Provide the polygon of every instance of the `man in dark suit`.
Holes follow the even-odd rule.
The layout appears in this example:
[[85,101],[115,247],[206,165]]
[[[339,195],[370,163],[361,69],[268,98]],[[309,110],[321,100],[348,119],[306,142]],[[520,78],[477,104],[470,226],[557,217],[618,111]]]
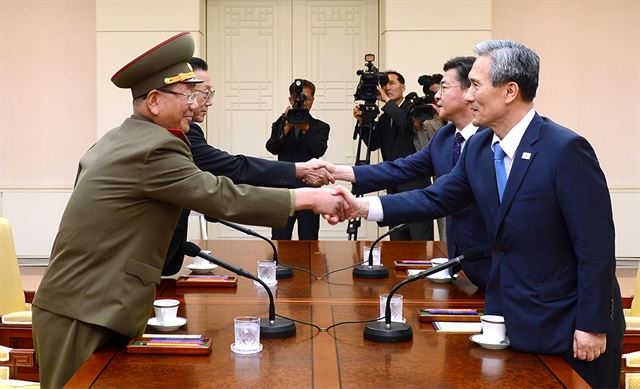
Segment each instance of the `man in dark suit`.
[[[313,105],[315,93],[315,85],[307,80],[299,80],[301,91],[296,91],[296,81],[289,86],[289,99],[290,105],[285,111],[272,125],[271,135],[265,146],[268,151],[277,156],[279,161],[295,162],[306,161],[312,158],[319,158],[324,155],[327,149],[330,126],[326,123],[313,117],[309,113],[306,118],[307,122],[299,124],[292,124],[287,120],[288,114],[298,98],[302,100],[303,110],[310,111]],[[319,225],[319,216],[312,212],[300,211],[289,217],[286,227],[279,229],[272,229],[272,239],[279,240],[290,240],[296,219],[298,223],[298,238],[302,240],[318,240]],[[308,184],[299,180],[290,187],[304,187]]]
[[[468,74],[475,61],[475,57],[455,57],[444,63],[444,74],[435,97],[441,119],[449,121],[447,125],[439,129],[428,145],[423,149],[406,157],[373,165],[351,166],[328,166],[335,179],[355,182],[354,190],[356,194],[364,194],[420,178],[434,176],[440,177],[450,172],[457,161],[467,141],[479,128],[472,123],[472,112],[464,100],[465,94],[470,85]],[[485,260],[462,264],[465,274],[475,285],[484,290],[487,284],[491,265],[491,248],[487,231],[478,206],[473,202],[464,208],[448,216],[446,221],[448,254],[450,258],[456,257],[472,247],[482,247],[485,254]]]
[[[362,129],[360,136],[371,151],[380,150],[384,161],[392,161],[413,154],[417,151],[414,144],[415,132],[411,121],[408,115],[409,103],[404,97],[405,89],[405,79],[401,74],[395,71],[387,71],[388,83],[378,87],[379,95],[377,99],[385,103],[381,109],[383,113],[379,118],[370,135],[367,128]],[[411,224],[406,228],[391,235],[391,240],[433,240],[433,220],[423,220]],[[396,193],[426,187],[430,181],[428,176],[424,176],[411,180],[405,181],[396,185],[386,184],[385,188],[388,194]],[[360,123],[361,113],[358,105],[354,110],[354,116]]]
[[[298,182],[303,181],[310,186],[319,186],[333,182],[333,178],[325,169],[318,166],[317,161],[297,162],[274,161],[242,155],[233,155],[212,146],[207,142],[202,129],[197,123],[203,123],[208,110],[212,103],[215,92],[208,73],[208,65],[202,58],[194,57],[189,61],[197,78],[204,81],[195,88],[198,93],[198,107],[193,113],[193,119],[189,126],[189,130],[186,135],[189,141],[194,162],[199,169],[209,172],[217,176],[224,176],[229,178],[236,184],[246,184],[271,187],[282,187],[295,188]],[[188,220],[190,209],[183,209],[172,239],[163,271],[163,275],[171,275],[177,273],[182,266],[184,257],[182,246],[187,239]]]
[[469,75],[472,84],[465,97],[474,113],[474,124],[490,127],[494,132],[484,131],[471,138],[454,170],[427,189],[379,198],[354,199],[346,190],[340,189],[350,200],[352,216],[362,215],[390,224],[447,214],[464,206],[475,198],[485,221],[493,248],[493,263],[486,295],[485,312],[504,316],[508,336],[512,347],[518,351],[559,354],[593,387],[618,387],[621,361],[621,341],[624,325],[619,287],[615,275],[615,239],[610,198],[606,181],[593,149],[583,137],[534,112],[533,102],[538,84],[539,58],[533,51],[516,42],[491,40],[476,45],[475,50],[479,56]]
[[119,126],[109,131],[90,148],[80,161],[73,192],[65,209],[52,250],[51,259],[33,302],[33,333],[42,388],[61,388],[88,357],[105,343],[138,336],[144,331],[160,279],[170,239],[182,209],[187,207],[217,218],[225,218],[236,222],[281,227],[295,210],[314,209],[320,213],[339,214],[344,200],[327,189],[283,189],[236,186],[228,178],[215,176],[200,170],[194,165],[185,132],[198,105],[195,84],[199,83],[187,61],[193,55],[194,43],[190,33],[183,32],[157,45],[121,68],[111,79],[117,87],[131,89],[133,114]]

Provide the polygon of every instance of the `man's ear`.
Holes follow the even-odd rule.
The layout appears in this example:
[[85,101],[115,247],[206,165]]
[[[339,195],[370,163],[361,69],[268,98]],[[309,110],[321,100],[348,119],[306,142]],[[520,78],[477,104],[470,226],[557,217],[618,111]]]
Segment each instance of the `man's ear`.
[[506,84],[505,89],[505,101],[507,104],[512,102],[513,101],[518,97],[519,93],[519,87],[517,83],[513,82],[510,82]]
[[157,90],[152,90],[148,95],[145,101],[147,106],[148,111],[154,115],[158,115],[160,111],[160,100],[159,102],[160,94]]

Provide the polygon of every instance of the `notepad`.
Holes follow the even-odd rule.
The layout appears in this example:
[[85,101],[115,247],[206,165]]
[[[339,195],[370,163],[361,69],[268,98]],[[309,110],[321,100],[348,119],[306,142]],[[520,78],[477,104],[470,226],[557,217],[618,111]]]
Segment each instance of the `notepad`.
[[450,322],[434,321],[433,324],[436,332],[451,333],[481,333],[481,322]]

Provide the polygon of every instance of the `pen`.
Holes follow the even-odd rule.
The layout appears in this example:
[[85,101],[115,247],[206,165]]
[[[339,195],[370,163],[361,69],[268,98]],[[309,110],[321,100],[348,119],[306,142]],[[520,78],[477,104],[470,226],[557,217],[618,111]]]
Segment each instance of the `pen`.
[[185,277],[189,278],[200,279],[227,279],[231,278],[230,276],[222,275],[188,275]]
[[432,314],[447,314],[468,315],[477,315],[477,309],[425,309],[427,310],[422,310]]

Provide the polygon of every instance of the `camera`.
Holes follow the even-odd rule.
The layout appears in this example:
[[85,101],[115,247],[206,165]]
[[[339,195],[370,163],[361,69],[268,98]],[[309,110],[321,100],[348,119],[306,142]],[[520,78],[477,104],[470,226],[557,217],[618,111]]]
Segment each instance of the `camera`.
[[431,104],[435,104],[435,93],[428,87],[434,84],[439,84],[442,79],[442,75],[436,74],[432,75],[423,75],[418,78],[418,82],[422,87],[424,95],[419,97],[414,91],[405,97],[409,102],[408,114],[417,120],[421,121],[433,119],[437,113],[435,109]]
[[304,106],[304,102],[307,97],[303,93],[303,81],[300,79],[295,79],[294,84],[294,102],[292,109],[288,110],[287,115],[287,119],[288,123],[293,124],[307,124],[310,120],[310,115],[308,111]]
[[353,97],[357,101],[361,100],[367,103],[376,103],[378,95],[377,85],[383,86],[387,84],[389,80],[387,74],[383,72],[379,72],[373,63],[375,56],[374,54],[365,54],[365,65],[366,69],[360,69],[355,73],[360,76],[360,79]]

